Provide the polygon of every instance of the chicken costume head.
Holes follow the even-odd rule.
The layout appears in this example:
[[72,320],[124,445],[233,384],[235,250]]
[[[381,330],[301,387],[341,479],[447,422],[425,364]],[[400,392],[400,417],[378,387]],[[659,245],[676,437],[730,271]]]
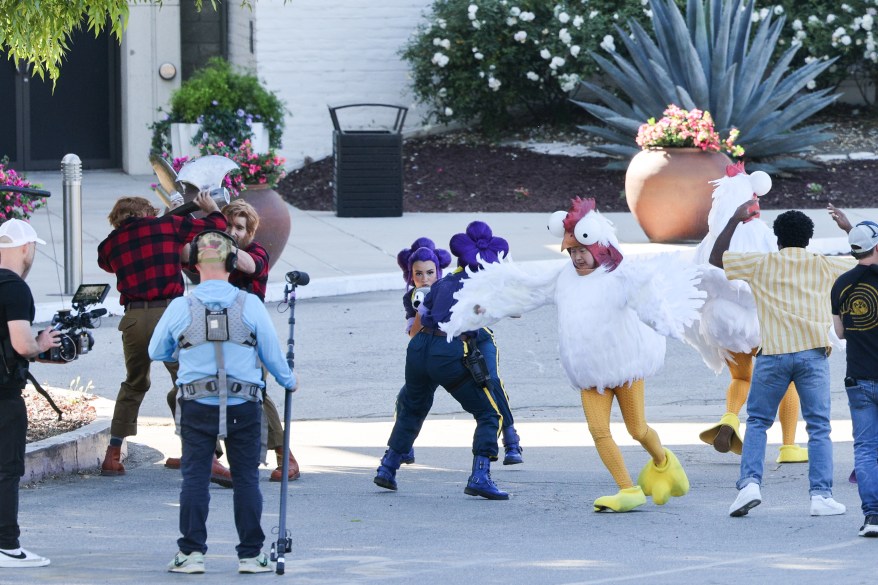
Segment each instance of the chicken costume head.
[[748,222],[759,217],[759,199],[770,191],[772,184],[770,176],[762,171],[756,171],[750,174],[746,173],[743,161],[726,166],[726,176],[710,182],[715,186],[713,194],[714,202],[708,218],[708,224],[714,229],[714,222],[710,221],[715,217],[717,222],[724,225],[738,207],[743,203],[749,200],[753,201],[751,209],[758,213],[746,221]]
[[577,197],[571,201],[571,207],[567,212],[557,211],[550,216],[548,228],[552,235],[563,238],[561,246],[562,251],[583,246],[590,252],[598,265],[602,266],[608,271],[612,271],[621,263],[623,256],[619,250],[619,243],[615,235],[615,231],[612,223],[601,215],[596,209],[596,204],[593,198],[584,199]]

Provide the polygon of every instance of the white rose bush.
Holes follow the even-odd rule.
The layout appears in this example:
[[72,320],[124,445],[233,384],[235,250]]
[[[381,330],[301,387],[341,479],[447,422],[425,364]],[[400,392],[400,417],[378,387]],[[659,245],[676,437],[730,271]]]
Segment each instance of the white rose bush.
[[[616,94],[599,65],[600,58],[627,57],[632,21],[643,26],[648,37],[655,0],[554,0],[434,0],[430,11],[400,53],[410,65],[415,100],[426,105],[431,120],[445,124],[452,122],[479,126],[488,133],[497,133],[516,125],[568,119],[572,111],[570,97],[580,99],[581,81],[589,81]],[[878,73],[878,0],[761,0],[743,1],[739,9],[748,13],[750,41],[756,42],[760,25],[767,20],[780,21],[782,28],[769,61],[772,68],[779,63],[794,69],[819,61],[832,63],[819,77],[809,80],[802,89],[805,93],[837,88],[844,79],[853,80],[867,103],[876,104]],[[709,0],[718,10],[732,0]],[[687,0],[673,0],[678,7],[684,7]]]
[[613,25],[625,22],[631,18],[646,22],[646,7],[640,2],[621,3],[611,0],[566,0],[552,3],[538,0],[435,0],[424,24],[417,29],[400,54],[411,64],[413,88],[416,99],[427,106],[431,117],[440,123],[457,122],[478,124],[489,133],[501,131],[523,117],[537,122],[565,116],[573,110],[568,99],[583,77],[595,75],[598,70],[588,51],[614,46],[613,37],[619,34]]
[[762,10],[754,12],[753,19],[754,23],[762,21],[769,10],[774,16],[783,15],[786,20],[779,46],[780,51],[795,45],[799,47],[795,62],[802,63],[837,58],[836,62],[818,79],[810,85],[809,89],[836,87],[846,79],[853,80],[865,102],[875,104],[875,94],[871,92],[878,77],[878,7],[878,0],[784,0],[762,4]]

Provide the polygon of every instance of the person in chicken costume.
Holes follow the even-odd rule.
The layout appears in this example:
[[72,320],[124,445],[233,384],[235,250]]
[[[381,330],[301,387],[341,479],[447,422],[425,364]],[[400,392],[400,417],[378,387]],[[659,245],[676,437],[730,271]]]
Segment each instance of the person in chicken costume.
[[[760,344],[760,331],[755,302],[748,284],[740,280],[729,281],[722,270],[709,264],[708,258],[718,235],[739,206],[750,199],[755,210],[759,208],[758,198],[768,193],[772,187],[771,177],[762,171],[746,174],[743,161],[727,167],[726,176],[714,181],[713,203],[708,216],[709,232],[695,250],[695,262],[701,274],[700,288],[707,293],[700,319],[685,329],[685,340],[698,350],[706,365],[719,374],[725,365],[732,376],[726,394],[726,411],[719,422],[701,433],[700,439],[722,453],[742,454],[743,441],[740,432],[739,412],[747,400],[753,369],[753,359]],[[794,442],[799,409],[799,399],[794,384],[790,385],[777,411],[781,422],[783,443],[776,461],[780,463],[808,462],[808,451]],[[732,252],[778,252],[777,239],[770,227],[757,216],[736,228],[730,247]]]
[[[664,505],[671,496],[684,496],[689,490],[689,481],[677,457],[662,445],[657,433],[647,425],[644,412],[644,379],[663,366],[666,336],[682,338],[683,328],[696,318],[703,294],[696,289],[696,268],[666,254],[646,261],[624,261],[611,223],[600,215],[593,199],[575,198],[568,212],[558,211],[550,217],[549,230],[563,239],[562,250],[568,251],[571,261],[564,261],[540,274],[530,274],[510,260],[488,265],[465,281],[463,288],[455,294],[456,302],[450,320],[441,327],[449,336],[486,326],[504,317],[518,315],[552,302],[557,306],[561,363],[573,387],[579,391],[588,426],[602,461],[620,488],[617,494],[596,498],[593,510],[626,512],[644,504],[649,494],[657,505]],[[610,417],[613,399],[618,402],[627,430],[651,456],[634,485],[621,453],[610,432]]]

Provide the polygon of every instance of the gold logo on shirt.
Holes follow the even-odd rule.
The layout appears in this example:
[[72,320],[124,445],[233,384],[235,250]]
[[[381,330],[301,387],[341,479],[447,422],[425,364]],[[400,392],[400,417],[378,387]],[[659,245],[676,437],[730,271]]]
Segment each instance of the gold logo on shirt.
[[878,326],[878,289],[868,284],[858,283],[850,294],[843,308],[843,312],[847,314],[851,320],[850,330],[863,331],[870,330]]

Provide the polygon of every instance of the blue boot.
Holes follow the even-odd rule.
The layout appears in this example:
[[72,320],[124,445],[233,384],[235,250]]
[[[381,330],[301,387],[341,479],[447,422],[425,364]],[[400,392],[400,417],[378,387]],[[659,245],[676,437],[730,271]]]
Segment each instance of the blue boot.
[[412,447],[407,454],[403,455],[401,461],[402,464],[415,464],[415,455],[413,447]]
[[503,428],[503,442],[505,453],[503,465],[523,464],[522,449],[520,446],[519,437],[513,425]]
[[403,455],[390,448],[388,448],[381,460],[381,464],[377,470],[377,474],[373,480],[375,484],[383,488],[395,491],[397,490],[397,483],[395,479],[395,475],[401,464]]
[[465,494],[475,496],[480,496],[487,499],[496,500],[508,500],[509,494],[500,490],[492,480],[490,474],[490,461],[488,457],[480,456],[474,456],[472,474],[468,480],[465,490]]

